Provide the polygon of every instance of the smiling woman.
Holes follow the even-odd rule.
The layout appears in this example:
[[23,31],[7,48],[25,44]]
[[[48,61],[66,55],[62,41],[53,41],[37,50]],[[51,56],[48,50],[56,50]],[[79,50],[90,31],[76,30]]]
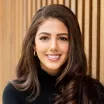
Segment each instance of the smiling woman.
[[17,79],[14,80],[9,83],[5,88],[3,94],[3,104],[29,104],[27,103],[36,104],[103,104],[104,102],[104,88],[102,84],[96,80],[86,75],[87,65],[85,53],[82,45],[81,34],[80,28],[76,17],[72,11],[70,9],[63,5],[53,4],[55,5],[48,5],[39,9],[34,17],[31,25],[28,30],[24,40],[23,43],[21,57],[17,67]]

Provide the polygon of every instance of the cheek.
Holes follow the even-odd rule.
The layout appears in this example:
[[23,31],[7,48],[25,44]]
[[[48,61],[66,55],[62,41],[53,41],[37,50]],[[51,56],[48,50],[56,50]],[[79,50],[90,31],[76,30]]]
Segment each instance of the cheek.
[[35,48],[36,46],[35,50],[36,48],[36,52],[44,52],[47,48],[48,47],[47,44],[44,44],[39,41],[37,41],[36,44]]
[[40,41],[39,43],[36,39],[35,44],[35,50],[36,52],[41,50],[41,46]]
[[65,53],[68,53],[69,51],[69,44],[64,44],[66,45],[62,45],[60,46],[62,51]]

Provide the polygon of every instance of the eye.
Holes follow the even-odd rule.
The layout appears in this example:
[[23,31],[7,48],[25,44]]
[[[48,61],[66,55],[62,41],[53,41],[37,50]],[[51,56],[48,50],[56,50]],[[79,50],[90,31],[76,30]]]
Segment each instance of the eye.
[[39,38],[41,39],[39,40],[48,40],[49,38],[50,37],[43,36]]
[[65,37],[59,37],[59,40],[66,41],[69,39]]

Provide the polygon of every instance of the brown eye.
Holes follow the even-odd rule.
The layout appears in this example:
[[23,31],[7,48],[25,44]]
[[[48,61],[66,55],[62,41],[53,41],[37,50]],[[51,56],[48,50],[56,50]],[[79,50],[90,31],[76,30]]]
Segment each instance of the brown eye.
[[59,37],[59,40],[66,41],[69,39],[65,37]]
[[45,36],[41,37],[40,36],[40,40],[48,40],[49,38]]

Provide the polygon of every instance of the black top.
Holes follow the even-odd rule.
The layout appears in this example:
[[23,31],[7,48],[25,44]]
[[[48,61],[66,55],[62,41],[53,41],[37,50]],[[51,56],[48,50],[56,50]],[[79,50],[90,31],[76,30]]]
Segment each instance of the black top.
[[[40,69],[38,72],[39,79],[40,85],[40,94],[38,98],[30,104],[51,104],[52,100],[51,100],[53,96],[55,93],[55,84],[57,77],[58,76],[52,76],[45,72],[44,70]],[[3,104],[28,104],[26,98],[28,97],[29,93],[30,92],[25,92],[27,91],[23,92],[19,91],[15,88],[14,87],[10,82],[5,88],[3,94]]]
[[[41,87],[40,90],[40,94],[38,98],[37,96],[37,99],[30,104],[52,104],[52,98],[53,96],[56,92],[55,84],[57,77],[58,76],[52,76],[48,74],[43,70],[41,69],[38,74]],[[81,83],[79,84],[81,85],[78,92],[83,93],[83,90],[85,90],[87,95],[90,96],[91,99],[93,99],[94,104],[104,104],[104,88],[102,84],[95,80],[90,77],[86,77],[88,76],[84,77]],[[28,93],[26,90],[25,92],[21,92],[14,88],[12,84],[10,82],[5,88],[3,94],[3,104],[29,104],[26,101],[27,95],[28,97]],[[78,104],[83,104],[81,99],[79,98],[83,98],[83,94],[81,94],[81,95],[78,99]],[[90,93],[87,93],[88,92]]]

